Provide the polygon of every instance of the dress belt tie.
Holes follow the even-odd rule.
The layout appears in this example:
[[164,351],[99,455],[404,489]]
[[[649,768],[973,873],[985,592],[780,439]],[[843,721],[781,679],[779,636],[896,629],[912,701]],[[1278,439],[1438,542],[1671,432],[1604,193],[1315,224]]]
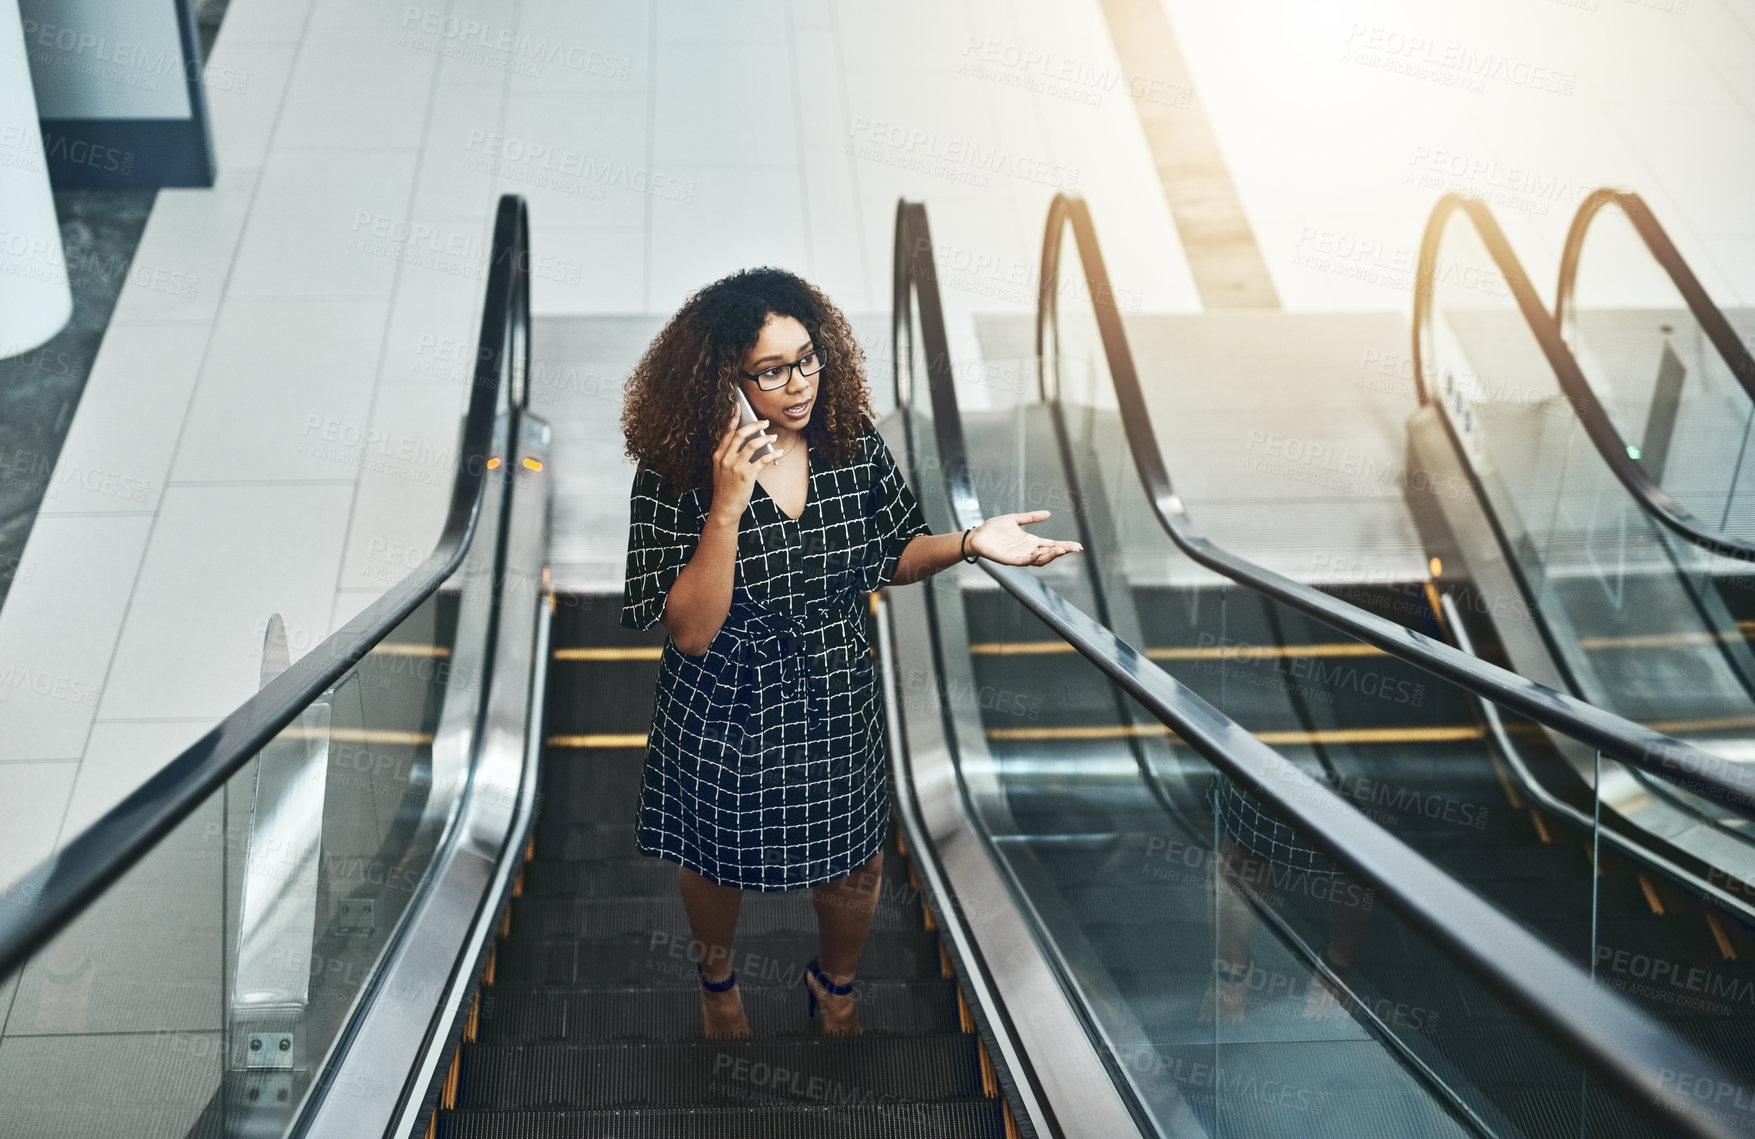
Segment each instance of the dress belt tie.
[[814,703],[815,695],[809,682],[812,669],[812,661],[806,646],[804,633],[790,617],[783,614],[762,614],[748,619],[742,624],[743,631],[751,637],[751,644],[773,640],[777,645],[776,658],[780,665],[782,682],[788,694]]

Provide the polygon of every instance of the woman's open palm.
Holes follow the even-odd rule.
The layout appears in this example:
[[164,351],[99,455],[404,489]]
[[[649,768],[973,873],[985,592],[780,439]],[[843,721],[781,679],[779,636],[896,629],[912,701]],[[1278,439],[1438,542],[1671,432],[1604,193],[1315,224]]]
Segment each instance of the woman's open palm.
[[969,534],[967,544],[970,551],[1002,564],[1041,566],[1047,564],[1063,554],[1082,551],[1082,544],[1038,537],[1024,530],[1021,526],[1045,521],[1051,515],[1047,509],[1027,512],[999,515],[986,520]]

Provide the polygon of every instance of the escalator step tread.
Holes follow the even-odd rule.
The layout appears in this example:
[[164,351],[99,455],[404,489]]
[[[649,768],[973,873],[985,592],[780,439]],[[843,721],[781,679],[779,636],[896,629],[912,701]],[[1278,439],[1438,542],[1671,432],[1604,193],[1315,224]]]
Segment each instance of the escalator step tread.
[[[681,897],[595,900],[529,896],[513,899],[511,928],[527,935],[599,938],[633,935],[653,931],[668,931],[676,938],[686,940],[689,928]],[[809,891],[778,894],[750,893],[744,898],[738,924],[739,936],[816,931],[816,919]],[[880,905],[874,917],[873,930],[904,931],[924,929],[920,906]]]
[[795,1139],[1005,1139],[1004,1110],[999,1100],[969,1099],[936,1102],[895,1102],[849,1106],[808,1103],[773,1104],[747,1100],[745,1106],[607,1111],[452,1111],[439,1114],[437,1139]]
[[[694,976],[687,934],[679,929],[673,932],[648,933],[597,940],[529,937],[519,932],[501,939],[498,946],[495,986],[500,992],[516,986],[642,984]],[[937,934],[921,930],[907,932],[874,930],[860,959],[860,976],[870,980],[921,980],[941,977],[940,951]],[[735,967],[748,971],[752,962],[778,962],[781,970],[800,968],[819,953],[816,932],[758,935],[739,930]]]
[[[641,1040],[683,1042],[701,1038],[700,993],[691,973],[686,981],[662,985],[599,987],[587,989],[522,988],[495,994],[482,1007],[478,1038],[485,1043],[526,1043],[560,1041],[582,1044]],[[959,1030],[956,984],[948,980],[908,981],[860,981],[856,983],[862,1023],[868,1035],[890,1036],[953,1033]],[[757,1038],[804,1037],[816,1033],[809,1017],[800,966],[770,976],[740,975],[738,984],[753,1031]]]
[[586,823],[564,818],[544,826],[540,821],[536,829],[535,859],[543,862],[631,858],[638,856],[636,830],[631,817],[613,822]]
[[567,1109],[589,1104],[602,1107],[735,1106],[756,1098],[840,1102],[934,1101],[982,1096],[982,1084],[976,1036],[949,1034],[908,1038],[862,1037],[843,1039],[763,1040],[759,1039],[601,1045],[543,1044],[464,1044],[458,1100],[460,1106]]
[[[585,899],[604,899],[616,897],[662,897],[676,892],[677,865],[661,858],[637,856],[623,859],[604,858],[587,861],[561,861],[538,859],[526,866],[523,896],[569,896]],[[909,885],[905,860],[886,858],[880,904],[918,904],[919,899]]]

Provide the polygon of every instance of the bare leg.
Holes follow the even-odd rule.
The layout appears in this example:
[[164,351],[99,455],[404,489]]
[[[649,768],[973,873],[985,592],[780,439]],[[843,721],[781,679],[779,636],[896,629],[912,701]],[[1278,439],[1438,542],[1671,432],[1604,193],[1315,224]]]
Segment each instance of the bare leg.
[[[819,962],[825,976],[836,985],[849,985],[855,976],[881,894],[883,855],[881,850],[866,863],[844,878],[813,888],[813,901],[819,929],[820,950]],[[807,974],[806,981],[819,1001],[825,1034],[857,1034],[862,1032],[854,994],[838,996],[828,992]]]
[[[742,890],[712,882],[693,870],[683,867],[678,871],[678,884],[700,960],[700,968],[707,981],[723,982],[732,972],[732,947],[742,899]],[[734,987],[724,992],[701,991],[704,1034],[709,1037],[750,1036],[750,1030],[738,989]]]

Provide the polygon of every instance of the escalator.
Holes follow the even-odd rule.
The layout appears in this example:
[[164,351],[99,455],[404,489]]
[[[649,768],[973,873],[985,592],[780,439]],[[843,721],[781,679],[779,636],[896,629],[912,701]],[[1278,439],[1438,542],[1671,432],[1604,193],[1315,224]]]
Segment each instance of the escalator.
[[[1173,674],[1407,842],[1578,962],[1741,1069],[1752,1024],[1749,916],[1712,866],[1681,866],[1652,844],[1597,827],[1595,799],[1570,765],[1567,750],[1639,760],[1662,752],[1631,723],[1608,724],[1594,710],[1474,660],[1465,615],[1480,600],[1443,582],[1335,585],[1322,593],[1237,558],[1201,537],[1164,472],[1127,345],[1129,318],[1091,298],[1115,297],[1083,203],[1062,199],[1053,206],[1044,250],[1039,338],[1043,399],[1000,412],[964,416],[979,487],[1054,487],[1072,508],[1091,560],[1087,581],[1056,582]],[[1348,926],[1332,914],[1307,921],[1302,956],[1323,971],[1321,955],[1339,949],[1349,964],[1335,986],[1358,1021],[1390,1036],[1399,1021],[1421,1020],[1418,1043],[1436,1042],[1457,1070],[1472,1074],[1515,1133],[1545,1134],[1592,1126],[1532,1089],[1494,1087],[1514,1049],[1450,983],[1422,987],[1419,962],[1369,921]],[[977,678],[987,690],[1049,685],[1061,648],[1028,627],[974,646]],[[986,512],[1035,506],[1000,494],[981,495]],[[1653,970],[1677,972],[1682,980],[1647,984]],[[1166,1011],[1165,1025],[1187,1020],[1185,1008]],[[1031,734],[1000,726],[994,730],[1017,739]],[[988,628],[1004,628],[998,612],[986,616]],[[1220,961],[1243,956],[1221,946]]]
[[[1755,753],[1755,658],[1748,641],[1747,593],[1755,547],[1744,534],[1749,497],[1741,488],[1755,368],[1728,315],[1713,307],[1645,205],[1634,195],[1604,191],[1585,203],[1566,245],[1557,322],[1541,306],[1491,214],[1479,203],[1445,200],[1428,226],[1416,303],[1416,351],[1424,403],[1410,425],[1410,462],[1452,474],[1470,488],[1469,503],[1411,496],[1424,533],[1467,592],[1514,599],[1523,620],[1487,612],[1476,629],[1516,670],[1717,755],[1726,778],[1747,783]],[[1755,860],[1746,818],[1680,780],[1615,769],[1608,776],[1616,815],[1747,901]],[[1581,771],[1591,760],[1575,752],[1570,761]]]
[[[553,594],[547,587],[548,427],[526,410],[530,336],[524,204],[500,201],[475,373],[447,526],[430,560],[321,645],[292,661],[277,621],[268,621],[261,692],[25,878],[9,886],[0,913],[0,1136],[814,1135],[911,1136],[1731,1134],[1748,1118],[1722,1048],[1687,1042],[1590,979],[1577,952],[1543,939],[1453,875],[1420,825],[1386,829],[1312,772],[1333,745],[1302,695],[1227,671],[1183,682],[1173,666],[1230,661],[1238,641],[1282,647],[1313,636],[1244,596],[1159,598],[1127,591],[1127,551],[1107,540],[1038,573],[984,562],[872,598],[897,807],[879,916],[859,980],[867,1036],[832,1041],[810,1032],[798,972],[815,937],[805,897],[747,897],[737,949],[754,1038],[699,1040],[692,952],[669,864],[634,858],[630,832],[657,644],[615,629],[616,598]],[[881,425],[937,532],[964,528],[1034,485],[1040,462],[1078,453],[1039,408],[962,416],[949,356],[924,207],[903,205],[896,233],[897,412]],[[1574,708],[1578,737],[1689,759],[1689,746]],[[1510,822],[1480,846],[1510,881],[1526,881],[1527,834]],[[1571,880],[1578,855],[1560,853],[1557,911],[1620,904]],[[1154,619],[1151,643],[1111,627],[1189,601],[1200,617]],[[1237,844],[1245,815],[1256,843],[1284,843],[1286,859]],[[1454,793],[1487,801],[1496,788],[1477,773]],[[1364,926],[1349,960],[1335,951],[1335,930]]]
[[746,1041],[702,1039],[696,962],[672,864],[637,854],[633,829],[664,630],[635,634],[619,627],[620,595],[559,595],[552,630],[541,794],[544,804],[478,1006],[455,1059],[459,1078],[442,1093],[434,1133],[440,1137],[547,1136],[687,1137],[844,1136],[1006,1136],[1006,1111],[995,1072],[962,1000],[910,867],[893,834],[885,849],[884,882],[856,988],[866,1035],[857,1039],[822,1038],[807,1019],[802,964],[816,956],[816,927],[809,893],[751,894],[744,900],[733,962],[754,1036]]

